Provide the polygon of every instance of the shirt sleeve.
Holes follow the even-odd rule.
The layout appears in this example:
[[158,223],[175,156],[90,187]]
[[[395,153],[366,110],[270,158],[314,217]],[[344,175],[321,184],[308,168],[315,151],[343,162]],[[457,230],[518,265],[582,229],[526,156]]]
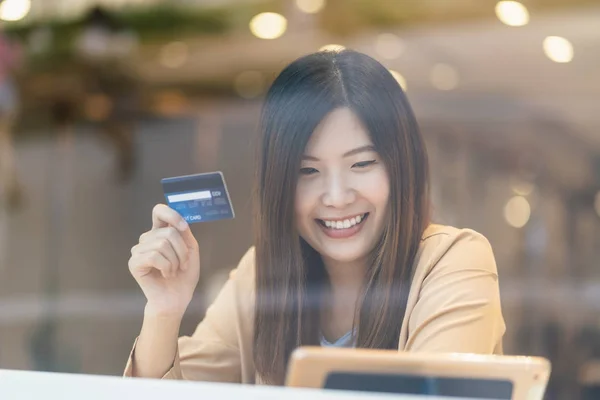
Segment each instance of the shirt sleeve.
[[[192,336],[179,337],[177,352],[171,369],[164,375],[163,379],[179,379],[218,382],[231,382],[238,383],[242,382],[242,338],[249,335],[248,326],[240,321],[253,321],[247,315],[253,311],[253,301],[248,297],[252,295],[254,284],[254,251],[252,247],[244,256],[235,270],[231,272],[230,277],[213,303],[207,310],[205,318],[197,327]],[[133,368],[133,356],[135,349],[135,343],[124,371],[124,377],[131,377]]]
[[472,230],[462,230],[451,239],[451,243],[433,266],[423,282],[417,302],[409,321],[409,335],[406,347],[408,351],[497,354],[502,352],[502,338],[505,328],[501,310],[497,269],[492,249],[486,238]]

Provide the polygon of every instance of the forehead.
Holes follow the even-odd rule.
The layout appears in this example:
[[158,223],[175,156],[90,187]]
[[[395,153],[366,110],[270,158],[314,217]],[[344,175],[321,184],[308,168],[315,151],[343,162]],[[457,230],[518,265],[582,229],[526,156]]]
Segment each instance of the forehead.
[[326,116],[317,127],[313,133],[307,145],[305,153],[317,157],[323,156],[325,154],[331,155],[342,154],[350,150],[363,146],[372,144],[370,137],[368,132],[356,115],[349,108],[340,108],[333,111]]

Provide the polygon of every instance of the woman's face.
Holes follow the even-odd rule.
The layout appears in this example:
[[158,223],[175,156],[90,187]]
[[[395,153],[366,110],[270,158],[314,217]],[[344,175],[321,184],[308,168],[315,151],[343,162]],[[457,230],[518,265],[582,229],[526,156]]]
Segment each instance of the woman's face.
[[350,262],[363,259],[372,251],[382,234],[388,207],[390,188],[387,171],[374,147],[366,130],[354,113],[347,108],[340,108],[327,115],[313,133],[306,147],[301,165],[295,200],[295,216],[300,236],[325,258],[341,262]]

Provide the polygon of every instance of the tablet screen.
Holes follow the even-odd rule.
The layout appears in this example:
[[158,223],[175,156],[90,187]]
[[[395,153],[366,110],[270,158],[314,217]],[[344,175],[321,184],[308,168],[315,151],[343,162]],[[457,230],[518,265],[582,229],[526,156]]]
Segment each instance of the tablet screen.
[[505,380],[435,377],[392,374],[378,374],[334,372],[328,375],[324,387],[328,389],[349,390],[419,395],[484,399],[511,400],[513,389],[513,382]]

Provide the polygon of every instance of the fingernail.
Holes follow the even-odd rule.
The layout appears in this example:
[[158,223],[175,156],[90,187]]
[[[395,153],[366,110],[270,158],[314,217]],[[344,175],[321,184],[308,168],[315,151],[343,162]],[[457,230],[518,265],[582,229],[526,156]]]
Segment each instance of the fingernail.
[[183,231],[187,230],[188,226],[187,222],[183,220],[181,220],[179,224],[179,230]]

